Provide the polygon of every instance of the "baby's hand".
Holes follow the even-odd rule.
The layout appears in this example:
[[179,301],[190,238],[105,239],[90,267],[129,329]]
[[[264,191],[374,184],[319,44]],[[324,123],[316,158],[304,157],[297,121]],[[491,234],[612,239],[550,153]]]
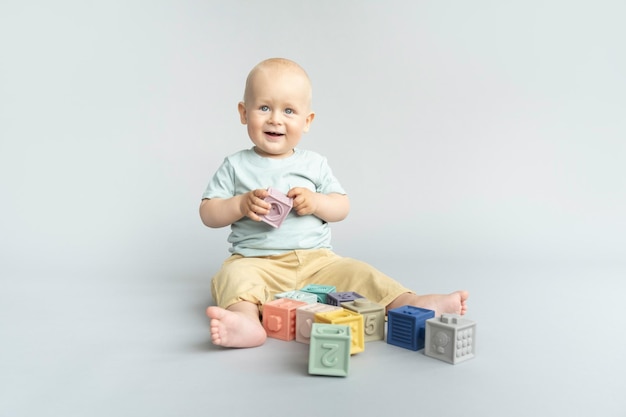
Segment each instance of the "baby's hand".
[[240,209],[243,215],[255,221],[262,221],[259,216],[268,214],[272,205],[263,200],[268,196],[268,191],[264,189],[257,189],[242,195],[240,206]]
[[317,193],[312,191],[307,188],[301,187],[295,187],[288,192],[287,196],[293,199],[293,209],[297,214],[301,216],[305,215],[314,214],[317,210],[318,206],[317,197]]

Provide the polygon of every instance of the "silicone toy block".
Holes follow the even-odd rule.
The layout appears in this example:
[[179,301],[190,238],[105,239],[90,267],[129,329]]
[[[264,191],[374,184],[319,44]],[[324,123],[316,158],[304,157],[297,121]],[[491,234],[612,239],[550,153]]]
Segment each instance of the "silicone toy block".
[[308,370],[309,374],[317,375],[338,376],[347,376],[349,371],[351,336],[351,330],[350,326],[344,325],[337,325],[314,323],[311,332],[311,341],[309,349],[309,359]]
[[286,298],[300,301],[304,302],[308,304],[313,304],[317,303],[317,296],[314,294],[302,291],[294,290],[296,291],[290,291],[278,294],[275,295],[275,299]]
[[[318,303],[300,306],[296,311],[296,341],[301,343],[310,344],[310,337],[312,326],[315,320],[315,313],[327,312],[337,310],[341,310],[341,307]],[[316,296],[310,293],[314,298]]]
[[424,348],[425,344],[425,331],[426,321],[435,316],[435,311],[407,305],[394,309],[388,310],[388,322],[387,343],[393,345],[416,351]]
[[364,326],[364,341],[369,342],[373,341],[384,340],[385,330],[385,307],[364,298],[359,298],[349,302],[345,302],[341,304],[345,309],[359,313],[363,316]]
[[270,225],[276,228],[279,228],[291,210],[293,204],[293,200],[274,188],[269,187],[268,189],[269,195],[264,200],[271,205],[269,213],[265,215],[261,216],[261,220]]
[[430,319],[426,321],[426,340],[425,355],[453,364],[455,364],[473,358],[475,354],[476,332],[476,323],[472,320],[461,318],[461,316],[453,314],[443,314],[441,317]]
[[332,286],[328,286],[315,284],[310,284],[300,290],[303,291],[315,294],[317,296],[318,302],[322,303],[327,304],[327,295],[330,293],[336,292],[336,287]]
[[342,308],[341,309],[333,311],[318,313],[315,314],[315,322],[318,323],[334,324],[339,325],[348,325],[351,329],[351,345],[350,354],[354,354],[363,352],[365,348],[364,341],[364,326],[363,317],[361,314]]
[[338,306],[341,306],[341,303],[353,301],[359,298],[365,298],[359,294],[355,292],[334,292],[327,295],[327,304]]
[[301,306],[308,305],[304,302],[285,298],[269,301],[263,306],[262,323],[268,337],[276,338],[286,341],[290,341],[295,339],[296,309]]

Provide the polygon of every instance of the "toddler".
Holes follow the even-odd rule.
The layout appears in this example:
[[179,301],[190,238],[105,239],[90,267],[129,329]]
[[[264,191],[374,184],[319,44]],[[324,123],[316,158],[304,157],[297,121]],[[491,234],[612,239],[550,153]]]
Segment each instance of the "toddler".
[[[299,289],[309,284],[334,285],[338,292],[353,291],[389,309],[409,305],[435,310],[435,314],[448,313],[466,314],[467,291],[458,291],[448,294],[418,295],[365,262],[337,255],[332,251],[329,223],[344,220],[350,209],[349,198],[323,156],[298,147],[303,134],[308,132],[316,114],[311,110],[311,83],[305,71],[295,61],[279,58],[273,58],[261,62],[252,69],[247,78],[243,101],[238,104],[240,120],[247,128],[248,135],[254,146],[226,157],[208,184],[200,206],[200,217],[206,226],[214,228],[231,226],[229,238],[231,256],[225,260],[211,283],[212,294],[217,306],[208,307],[212,344],[228,347],[254,347],[265,343],[266,334],[260,320],[263,305],[274,298],[274,294]],[[270,204],[263,200],[268,196],[268,187],[281,191],[293,200],[293,208],[278,229],[260,220],[270,212]]]

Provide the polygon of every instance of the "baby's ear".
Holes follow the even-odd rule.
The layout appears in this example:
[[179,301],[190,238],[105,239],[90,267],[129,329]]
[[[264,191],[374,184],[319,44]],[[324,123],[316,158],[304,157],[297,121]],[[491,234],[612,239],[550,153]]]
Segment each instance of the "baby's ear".
[[313,112],[311,112],[307,117],[305,121],[305,125],[303,130],[305,133],[309,131],[310,127],[310,123],[311,124],[315,117],[315,113]]
[[245,104],[244,102],[239,102],[238,105],[238,111],[240,116],[240,120],[241,124],[247,124],[247,114]]

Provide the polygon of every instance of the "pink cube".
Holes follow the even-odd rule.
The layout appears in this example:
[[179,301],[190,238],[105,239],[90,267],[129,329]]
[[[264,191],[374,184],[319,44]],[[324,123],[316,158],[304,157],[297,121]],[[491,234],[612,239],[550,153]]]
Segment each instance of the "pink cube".
[[269,214],[261,216],[261,220],[270,225],[276,228],[280,227],[282,223],[291,210],[293,204],[293,200],[274,188],[269,187],[268,189],[269,195],[264,199],[271,205]]
[[262,322],[268,337],[276,338],[286,341],[295,340],[296,312],[297,307],[309,305],[305,302],[285,298],[281,298],[266,303],[263,307]]
[[296,310],[296,341],[301,343],[310,344],[310,339],[312,326],[315,320],[315,314],[322,312],[328,312],[342,309],[342,307],[329,305],[320,303],[315,303],[300,307]]

